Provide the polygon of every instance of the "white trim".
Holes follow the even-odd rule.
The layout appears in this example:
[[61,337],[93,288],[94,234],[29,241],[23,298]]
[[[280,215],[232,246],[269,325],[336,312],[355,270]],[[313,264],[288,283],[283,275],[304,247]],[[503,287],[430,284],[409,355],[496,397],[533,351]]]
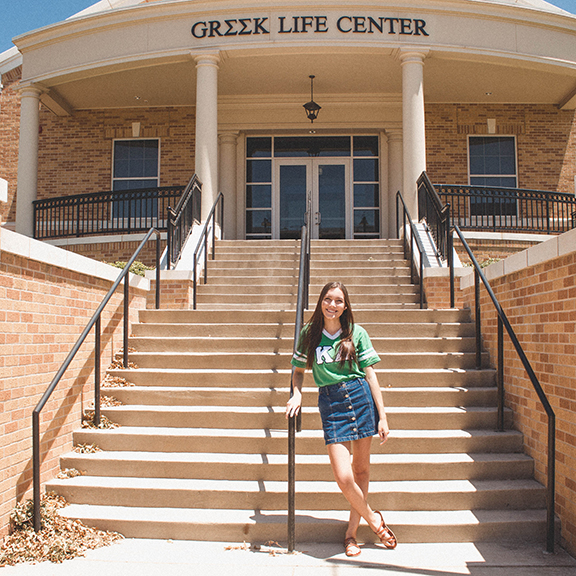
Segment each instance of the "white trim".
[[[0,235],[1,251],[32,260],[89,276],[103,279],[114,283],[119,274],[118,268],[84,256],[14,232],[5,228],[0,228]],[[150,283],[146,278],[130,273],[130,286],[145,290],[150,290]]]
[[[65,246],[88,245],[112,243],[137,242],[141,242],[147,234],[145,233],[139,233],[137,234],[107,235],[83,237],[77,237],[53,239],[45,239],[44,242],[54,246]],[[161,232],[161,240],[167,240],[167,232]]]

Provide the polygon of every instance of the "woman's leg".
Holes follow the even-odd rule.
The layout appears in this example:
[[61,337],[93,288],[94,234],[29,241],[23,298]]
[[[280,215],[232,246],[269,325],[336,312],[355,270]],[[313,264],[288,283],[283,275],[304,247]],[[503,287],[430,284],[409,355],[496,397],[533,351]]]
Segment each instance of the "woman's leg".
[[[357,440],[352,442],[352,470],[355,482],[361,490],[365,500],[367,500],[370,476],[370,454],[372,437]],[[348,528],[346,533],[346,537],[356,537],[357,530],[362,516],[351,506],[349,523]]]
[[[356,451],[360,457],[358,462],[354,464],[357,472],[353,469],[351,454],[351,442],[328,444],[327,448],[334,476],[339,487],[351,506],[351,513],[349,527],[345,537],[354,536],[358,526],[360,517],[364,518],[373,531],[377,531],[381,524],[380,519],[369,506],[366,499],[369,479],[369,462],[370,438],[358,440],[354,444],[355,452],[354,457],[356,461]],[[368,452],[368,457],[366,462],[366,452]],[[357,475],[360,485],[356,480]]]

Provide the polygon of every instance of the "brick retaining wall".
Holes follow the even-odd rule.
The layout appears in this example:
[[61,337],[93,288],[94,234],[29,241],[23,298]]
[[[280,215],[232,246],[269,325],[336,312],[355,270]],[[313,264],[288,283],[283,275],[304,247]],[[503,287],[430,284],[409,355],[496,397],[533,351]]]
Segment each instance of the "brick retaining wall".
[[[0,246],[0,359],[2,377],[0,426],[1,464],[2,474],[0,482],[0,534],[7,533],[10,512],[16,503],[31,496],[32,480],[31,453],[31,417],[32,411],[119,272],[115,269],[52,247],[44,247],[50,254],[70,261],[72,265],[54,265],[40,251],[35,258],[9,251]],[[72,449],[72,432],[80,427],[82,411],[93,401],[93,337],[91,333],[43,411],[41,418],[42,458],[42,480],[52,478],[59,472],[59,455]],[[121,287],[102,315],[102,375],[122,345],[122,313],[123,291]],[[147,289],[132,288],[131,293],[131,321],[135,321],[138,309],[145,307]],[[97,267],[109,269],[108,278],[79,271]],[[41,243],[26,239],[38,251]],[[2,245],[6,244],[7,231],[2,231]],[[144,287],[148,283],[137,280]]]

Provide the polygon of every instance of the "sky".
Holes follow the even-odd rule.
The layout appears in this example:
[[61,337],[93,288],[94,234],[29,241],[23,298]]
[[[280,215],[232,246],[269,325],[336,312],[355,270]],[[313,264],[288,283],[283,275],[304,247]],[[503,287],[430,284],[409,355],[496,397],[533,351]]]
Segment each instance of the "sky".
[[[14,46],[11,41],[14,36],[63,20],[95,3],[98,0],[0,0],[0,53]],[[576,0],[547,0],[551,3],[572,13],[576,13]]]

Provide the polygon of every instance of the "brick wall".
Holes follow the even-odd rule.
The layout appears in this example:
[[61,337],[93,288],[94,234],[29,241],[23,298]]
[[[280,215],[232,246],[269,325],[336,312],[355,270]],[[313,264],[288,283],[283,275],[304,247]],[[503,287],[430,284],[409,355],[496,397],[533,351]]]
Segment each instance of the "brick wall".
[[468,135],[487,135],[487,118],[496,118],[496,135],[515,135],[517,139],[518,177],[518,187],[523,188],[574,193],[574,177],[576,173],[576,115],[574,111],[562,111],[551,105],[500,104],[496,105],[472,104],[426,104],[427,171],[432,183],[468,184],[467,161]]
[[194,146],[195,116],[192,108],[164,108],[159,109],[102,110],[78,111],[68,117],[58,117],[45,109],[41,110],[40,121],[41,128],[39,151],[38,199],[112,190],[112,156],[114,139],[131,138],[133,122],[141,122],[141,138],[160,138],[160,186],[186,185],[194,172]]
[[[32,483],[31,449],[31,412],[113,282],[73,270],[45,263],[2,250],[0,254],[0,361],[2,376],[0,427],[1,463],[2,473],[0,483],[0,535],[7,532],[10,512],[16,503],[31,496]],[[43,411],[41,418],[42,460],[42,480],[52,479],[59,469],[59,455],[72,449],[72,431],[80,427],[82,410],[93,400],[93,337],[91,333]],[[122,291],[121,287],[104,312],[102,322],[102,371],[103,375],[113,356],[122,346]],[[137,309],[145,307],[147,290],[131,289],[131,322],[136,320]]]
[[[110,263],[118,261],[128,261],[132,256],[140,244],[140,240],[131,242],[116,242],[88,244],[67,245],[62,248],[98,261]],[[156,243],[152,238],[144,247],[138,257],[139,261],[150,267],[155,267],[156,257]],[[166,241],[161,240],[161,254],[166,246]]]
[[8,203],[0,205],[0,216],[3,221],[9,220],[14,222],[16,213],[16,197],[18,153],[20,110],[20,95],[17,91],[21,77],[21,66],[1,76],[1,81],[3,88],[0,94],[0,177],[8,181]]
[[[526,259],[527,265],[489,281],[520,341],[531,364],[556,414],[557,437],[556,484],[556,511],[561,520],[563,543],[572,554],[576,553],[576,311],[576,254],[574,250],[576,234],[572,232],[546,243],[553,247],[555,242],[568,249],[556,251],[559,256],[530,264],[532,254],[550,248],[542,245],[516,256],[512,260]],[[547,463],[547,417],[508,338],[505,335],[505,365],[504,378],[506,394],[506,405],[513,410],[513,426],[524,434],[525,451],[535,459],[535,476],[541,482],[546,485]],[[497,361],[497,318],[486,292],[482,288],[482,330],[485,347],[489,350],[493,364]],[[474,286],[464,289],[464,304],[474,310]],[[505,270],[505,261],[493,266]]]

